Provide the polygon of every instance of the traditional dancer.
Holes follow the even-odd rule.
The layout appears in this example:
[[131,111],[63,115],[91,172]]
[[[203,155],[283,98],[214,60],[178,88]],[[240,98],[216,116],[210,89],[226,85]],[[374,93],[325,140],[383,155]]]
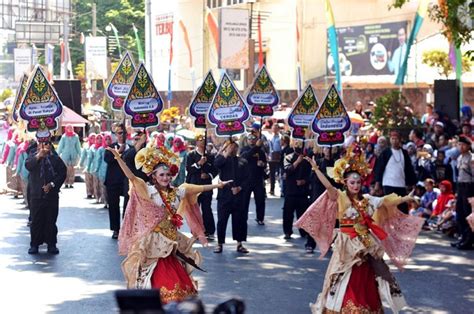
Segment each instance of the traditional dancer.
[[[200,186],[184,184],[179,187],[170,186],[172,177],[177,172],[179,165],[179,158],[164,147],[155,148],[143,148],[137,154],[135,159],[136,167],[151,177],[151,185],[147,184],[140,178],[136,177],[121,158],[118,150],[110,148],[106,149],[112,152],[119,165],[131,183],[130,197],[121,231],[119,237],[119,254],[128,256],[121,265],[129,288],[159,288],[162,302],[180,301],[186,298],[197,294],[197,286],[190,276],[192,266],[196,267],[202,261],[199,253],[191,249],[196,236],[203,244],[207,244],[202,221],[197,201],[197,195],[202,192],[209,191],[217,187],[221,188],[231,181],[224,182],[214,185],[206,185]],[[183,219],[181,215],[184,215],[194,236],[190,239],[178,231]]]
[[61,138],[59,142],[57,152],[66,165],[67,167],[67,177],[65,183],[65,188],[73,188],[74,181],[75,177],[75,167],[80,159],[81,153],[81,146],[79,136],[75,133],[72,125],[68,124],[65,128],[65,134]]
[[[315,304],[310,305],[313,313],[383,313],[382,300],[386,302],[395,314],[402,309],[406,304],[398,284],[383,259],[385,251],[397,267],[403,268],[414,247],[417,236],[423,224],[423,219],[406,215],[399,211],[396,206],[411,199],[411,196],[400,197],[392,193],[382,198],[361,194],[361,180],[369,174],[370,170],[359,147],[351,146],[344,157],[335,162],[333,176],[336,182],[344,184],[345,191],[336,189],[318,168],[314,160],[306,157],[312,168],[327,190],[314,202],[297,222],[296,226],[305,229],[316,240],[323,258],[333,241],[333,253],[326,274],[322,293],[320,293]],[[333,237],[336,218],[339,219],[340,228]]]

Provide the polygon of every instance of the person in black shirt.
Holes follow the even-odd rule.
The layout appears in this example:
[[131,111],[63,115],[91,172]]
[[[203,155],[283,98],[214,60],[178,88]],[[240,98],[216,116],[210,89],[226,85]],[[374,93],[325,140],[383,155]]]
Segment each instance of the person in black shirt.
[[[112,239],[118,239],[120,227],[120,196],[125,196],[123,207],[125,211],[128,201],[127,180],[117,161],[110,151],[106,150],[104,156],[104,160],[107,164],[107,170],[104,184],[106,187],[109,205],[109,212],[110,228],[113,232]],[[119,150],[119,154],[123,155],[128,148],[128,146],[125,141],[126,137],[126,131],[124,125],[122,124],[116,126],[115,131],[117,137],[117,141],[108,147]]]
[[220,180],[223,181],[233,180],[233,182],[218,191],[217,199],[218,213],[217,231],[218,239],[218,244],[214,250],[214,253],[221,253],[225,242],[227,223],[230,216],[232,213],[232,229],[233,239],[237,241],[237,252],[242,253],[250,253],[241,243],[247,239],[247,226],[248,212],[244,205],[243,187],[247,185],[247,181],[249,174],[246,160],[237,156],[238,146],[236,142],[230,141],[224,144],[217,155],[214,164],[219,171]]
[[[286,156],[284,162],[284,169],[286,176],[286,180],[285,195],[283,211],[283,229],[285,236],[283,237],[287,240],[291,239],[293,221],[295,212],[298,219],[303,214],[309,205],[309,182],[311,171],[311,165],[304,158],[304,156],[301,142],[294,142],[294,152]],[[299,230],[301,237],[306,237],[307,233],[301,229]],[[310,240],[305,246],[307,248],[311,246]]]
[[31,237],[30,247],[28,251],[29,254],[37,254],[39,245],[46,243],[48,246],[47,251],[51,254],[58,254],[57,243],[57,236],[58,230],[56,224],[59,206],[59,191],[67,176],[67,167],[55,151],[50,141],[32,146],[28,150],[28,157],[25,162],[25,168],[29,171],[28,186],[28,193],[31,217],[30,233]]
[[265,169],[267,165],[267,160],[266,155],[262,147],[263,141],[254,134],[251,134],[247,137],[248,145],[242,148],[240,156],[248,161],[249,176],[248,183],[244,188],[244,199],[245,201],[244,206],[248,213],[252,191],[253,192],[256,206],[256,220],[259,225],[264,225],[265,207],[265,187],[264,183],[265,177]]
[[[218,173],[217,169],[214,165],[214,160],[215,158],[213,154],[209,152],[205,153],[205,139],[203,135],[198,135],[195,137],[196,143],[196,149],[188,154],[186,162],[186,168],[187,174],[186,179],[186,183],[201,185],[211,184],[213,179]],[[209,240],[214,240],[214,235],[216,228],[211,206],[213,194],[213,191],[202,192],[198,197],[198,203],[200,206],[205,230],[205,234]]]

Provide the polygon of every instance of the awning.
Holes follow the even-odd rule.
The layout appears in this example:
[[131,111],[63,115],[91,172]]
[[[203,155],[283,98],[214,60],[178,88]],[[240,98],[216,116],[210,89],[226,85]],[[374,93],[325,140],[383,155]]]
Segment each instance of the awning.
[[89,121],[79,115],[71,109],[69,107],[63,106],[63,113],[60,120],[61,122],[61,126],[65,126],[69,124],[73,126],[74,127],[85,127],[86,124],[89,124]]

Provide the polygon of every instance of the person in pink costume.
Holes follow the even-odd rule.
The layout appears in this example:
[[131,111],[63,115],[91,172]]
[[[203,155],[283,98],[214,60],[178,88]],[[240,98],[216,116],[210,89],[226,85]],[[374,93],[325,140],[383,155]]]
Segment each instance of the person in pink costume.
[[81,152],[81,156],[79,166],[84,169],[86,188],[87,199],[92,199],[94,193],[93,182],[93,178],[91,173],[92,155],[95,143],[96,134],[91,133],[88,137],[84,144]]

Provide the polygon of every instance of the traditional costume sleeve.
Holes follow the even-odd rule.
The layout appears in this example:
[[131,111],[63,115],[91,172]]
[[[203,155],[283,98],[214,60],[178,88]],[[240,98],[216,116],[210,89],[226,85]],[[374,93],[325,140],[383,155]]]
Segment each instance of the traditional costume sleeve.
[[326,190],[315,202],[314,201],[295,224],[296,227],[301,228],[308,232],[313,237],[317,244],[321,253],[320,258],[323,258],[327,252],[333,240],[333,234],[337,212],[337,202],[330,199]]
[[373,217],[376,224],[383,228],[388,235],[386,239],[381,242],[386,252],[394,264],[401,270],[402,270],[413,250],[416,242],[417,237],[424,223],[424,218],[407,215],[401,212],[396,206],[401,202],[402,198],[392,193],[392,194],[385,196],[381,205],[377,210]]
[[139,238],[152,231],[165,216],[165,210],[161,207],[155,204],[149,197],[144,197],[147,195],[145,182],[139,178],[135,178],[132,182],[130,190],[130,198],[127,206],[123,223],[119,235],[119,255],[127,255],[132,246]]
[[192,234],[204,245],[208,243],[207,239],[204,233],[204,226],[202,217],[197,200],[198,195],[203,191],[203,186],[184,183],[178,188],[180,189],[184,188],[185,192],[184,196],[181,201],[178,209],[178,213],[184,216],[190,228]]

